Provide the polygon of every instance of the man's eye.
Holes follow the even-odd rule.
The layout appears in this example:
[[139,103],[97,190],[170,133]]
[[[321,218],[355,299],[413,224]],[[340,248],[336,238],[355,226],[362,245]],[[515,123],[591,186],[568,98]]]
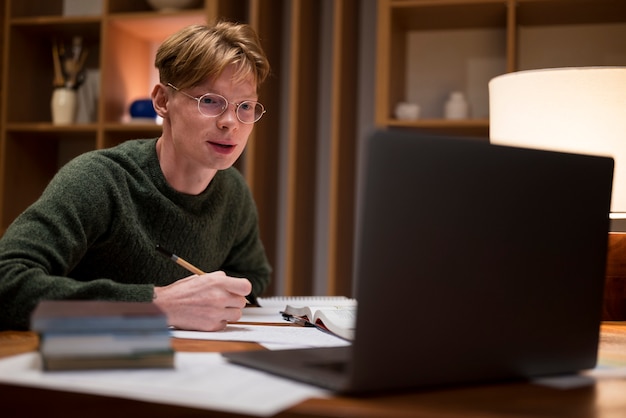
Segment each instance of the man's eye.
[[219,100],[219,98],[207,96],[205,96],[200,99],[200,100],[203,105],[216,105],[220,104],[221,100]]
[[244,102],[239,105],[239,107],[244,111],[250,111],[254,109],[254,104],[250,102]]

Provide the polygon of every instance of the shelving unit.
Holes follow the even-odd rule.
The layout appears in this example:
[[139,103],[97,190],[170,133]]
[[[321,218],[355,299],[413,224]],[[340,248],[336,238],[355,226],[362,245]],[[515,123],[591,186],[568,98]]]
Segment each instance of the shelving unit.
[[[141,29],[140,23],[173,31],[194,19],[201,22],[205,17],[204,9],[169,14],[152,12],[143,2],[103,1],[101,5],[109,10],[97,15],[65,16],[61,0],[42,2],[30,1],[5,1],[5,30],[3,83],[4,87],[2,121],[2,185],[0,229],[4,230],[18,214],[38,197],[59,167],[73,157],[89,150],[111,146],[128,139],[159,136],[159,125],[138,125],[123,123],[122,118],[133,99],[149,95],[149,74],[151,62],[152,43],[162,40],[167,32],[146,31],[141,34],[151,34],[152,39],[139,36],[141,30],[127,31],[128,26]],[[97,104],[97,117],[93,121],[57,127],[51,123],[50,99],[52,92],[52,40],[67,43],[75,36],[80,36],[88,52],[86,68],[100,70],[101,88]]]
[[[518,70],[565,66],[626,65],[626,2],[619,0],[378,0],[377,91],[376,125],[381,126],[410,128],[437,132],[487,137],[489,132],[488,111],[488,80],[497,75]],[[455,89],[466,93],[473,111],[469,119],[449,121],[443,118],[443,105],[448,94]],[[422,108],[422,116],[416,120],[397,120],[394,115],[394,106],[401,101],[417,102]]]
[[[248,22],[259,32],[274,73],[262,87],[260,96],[269,113],[255,127],[247,149],[236,165],[244,174],[252,190],[259,210],[261,235],[276,276],[267,294],[313,294],[313,279],[315,221],[314,204],[321,192],[316,184],[317,170],[316,150],[319,139],[317,106],[319,69],[323,53],[319,47],[323,8],[331,4],[335,15],[331,36],[341,35],[332,70],[335,87],[339,86],[337,102],[353,94],[356,81],[349,71],[355,67],[356,36],[346,37],[346,28],[357,28],[357,0],[340,0],[327,3],[304,0],[197,0],[197,6],[189,10],[162,12],[152,10],[145,0],[83,0],[99,6],[89,15],[66,14],[63,0],[0,0],[4,14],[2,91],[0,130],[0,234],[29,205],[37,198],[60,167],[72,158],[87,151],[110,147],[127,140],[159,136],[160,125],[126,123],[127,111],[133,100],[149,96],[156,77],[153,62],[157,46],[165,37],[186,25],[213,21],[219,18]],[[334,171],[326,188],[336,196],[328,210],[335,221],[329,228],[328,235],[333,242],[323,246],[348,257],[330,261],[324,268],[328,270],[327,294],[350,294],[352,237],[343,235],[343,222],[352,222],[353,195],[342,191],[354,189],[354,177],[340,178],[344,171],[336,166],[355,167],[354,138],[354,109],[332,104],[332,115],[324,115],[333,127],[331,141],[343,141],[342,149],[333,150]],[[96,115],[93,121],[63,126],[51,124],[50,100],[53,89],[52,40],[68,42],[78,34],[89,51],[87,69],[99,71],[100,84]]]
[[[160,126],[122,122],[131,101],[149,94],[155,76],[152,64],[155,47],[166,35],[187,24],[225,18],[247,22],[257,29],[274,70],[259,94],[269,113],[255,127],[246,152],[236,165],[246,177],[259,208],[261,235],[276,275],[268,294],[304,295],[317,293],[351,295],[356,182],[359,148],[357,116],[364,101],[375,101],[374,124],[379,127],[402,128],[484,137],[488,135],[487,83],[491,76],[516,70],[564,65],[626,65],[626,0],[377,0],[377,4],[358,0],[199,0],[194,9],[167,13],[153,11],[144,0],[82,0],[101,3],[100,11],[86,16],[67,16],[63,9],[64,0],[0,0],[3,14],[2,67],[0,114],[0,235],[22,210],[36,199],[62,164],[85,151],[113,146],[125,140],[159,136]],[[80,34],[89,50],[87,68],[101,71],[97,115],[90,123],[54,127],[51,122],[52,65],[51,40],[56,38],[68,40]],[[366,30],[376,31],[375,81],[365,98],[358,95],[367,88],[359,84],[359,51],[371,47],[358,37]],[[464,90],[472,106],[472,117],[466,120],[444,120],[442,106],[451,90]],[[422,117],[414,121],[397,120],[393,115],[394,104],[404,100],[417,101],[422,107]],[[360,9],[377,6],[376,28],[360,28]]]

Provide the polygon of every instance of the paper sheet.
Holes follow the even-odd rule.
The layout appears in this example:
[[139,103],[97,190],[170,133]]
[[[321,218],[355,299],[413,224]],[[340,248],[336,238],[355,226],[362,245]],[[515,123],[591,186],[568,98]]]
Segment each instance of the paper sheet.
[[0,382],[53,389],[112,396],[158,403],[162,403],[259,416],[271,416],[300,402],[312,397],[328,397],[329,393],[321,389],[247,368],[228,363],[219,353],[175,353],[175,369],[155,369],[61,372],[42,372],[39,353],[27,353],[0,359]]
[[261,323],[265,323],[288,324],[286,320],[285,321],[280,313],[280,311],[286,307],[284,306],[278,307],[272,306],[268,307],[252,307],[243,309],[242,316],[238,322]]
[[[196,353],[176,352],[174,369],[101,370],[56,372],[43,372],[39,353],[29,353],[0,359],[0,382],[141,400],[151,402],[171,404],[258,416],[270,416],[312,397],[328,397],[329,393],[319,388],[230,363],[223,359],[220,353]],[[287,326],[230,324],[224,331],[218,332],[171,331],[172,337],[197,339],[231,341],[250,341],[257,342],[270,349],[340,346],[350,343],[314,328]]]
[[323,347],[342,346],[349,345],[349,342],[313,327],[285,326],[257,325],[230,324],[224,331],[214,332],[207,332],[172,330],[171,333],[172,337],[177,338],[229,341],[241,341],[256,342],[269,349],[301,348],[314,347]]

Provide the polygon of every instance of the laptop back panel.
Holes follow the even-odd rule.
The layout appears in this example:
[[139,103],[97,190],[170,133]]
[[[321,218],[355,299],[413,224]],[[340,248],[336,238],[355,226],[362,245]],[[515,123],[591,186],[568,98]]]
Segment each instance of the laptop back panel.
[[605,158],[496,146],[464,139],[425,137],[398,131],[376,131],[368,144],[364,192],[361,198],[356,253],[356,297],[359,302],[355,341],[351,347],[229,353],[224,355],[232,361],[345,393],[367,392],[567,373],[595,366],[604,279],[613,160]]
[[359,231],[356,270],[359,307],[356,339],[353,349],[353,386],[359,390],[441,384],[565,373],[595,366],[603,292],[613,160],[612,159],[497,146],[460,139],[421,137],[400,132],[377,132],[371,140]]

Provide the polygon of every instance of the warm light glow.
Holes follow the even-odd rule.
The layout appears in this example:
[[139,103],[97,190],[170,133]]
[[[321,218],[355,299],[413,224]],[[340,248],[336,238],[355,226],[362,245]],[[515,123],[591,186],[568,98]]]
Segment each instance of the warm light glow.
[[626,67],[573,67],[516,72],[496,77],[489,82],[490,118],[490,137],[491,143],[613,157],[615,164],[611,212],[626,212]]

